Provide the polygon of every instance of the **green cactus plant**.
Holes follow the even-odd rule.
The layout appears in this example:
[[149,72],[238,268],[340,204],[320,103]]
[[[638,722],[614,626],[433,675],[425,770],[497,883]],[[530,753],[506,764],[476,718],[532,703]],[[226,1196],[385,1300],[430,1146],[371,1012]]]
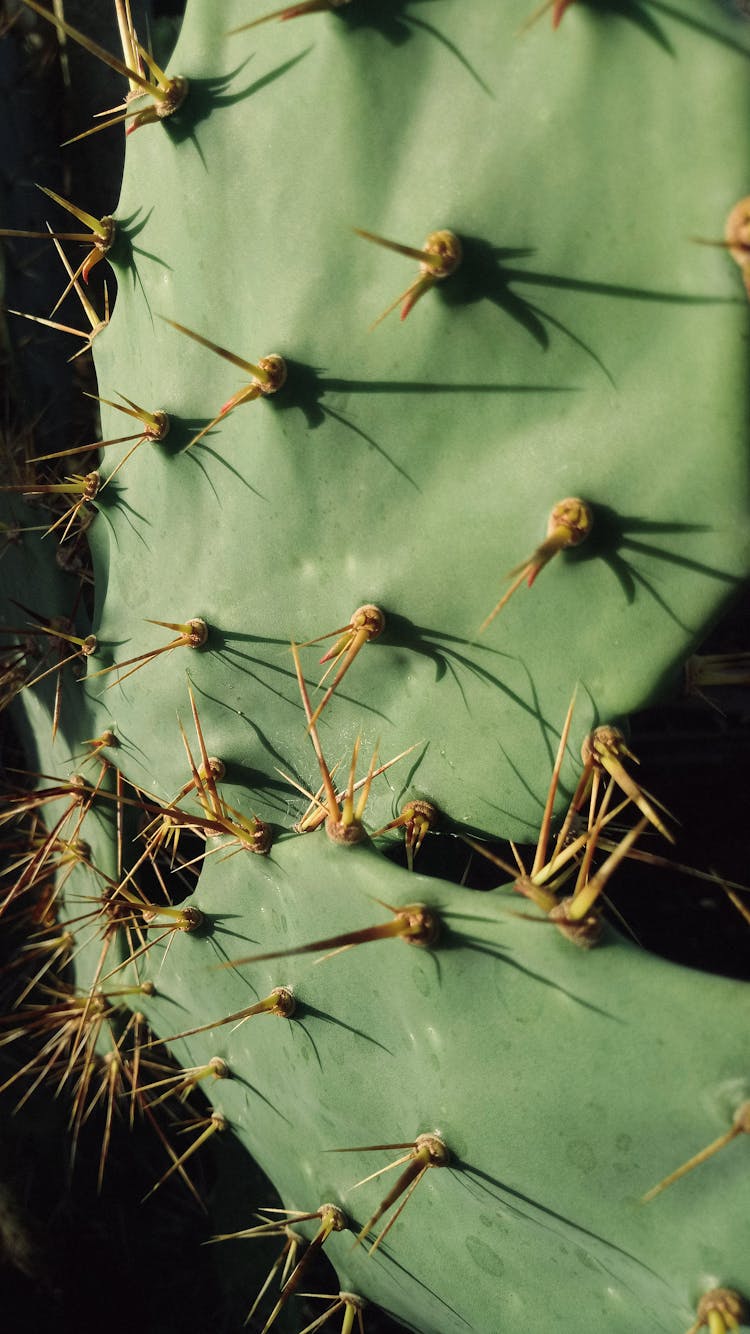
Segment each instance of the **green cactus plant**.
[[[552,1312],[560,1329],[684,1331],[697,1318],[715,1332],[738,1326],[742,1307],[709,1292],[750,1287],[731,1149],[645,1205],[642,1196],[725,1130],[749,1095],[740,1009],[745,986],[666,965],[608,930],[585,956],[563,932],[518,917],[518,888],[558,921],[557,866],[546,852],[492,896],[419,874],[418,846],[437,823],[448,836],[537,840],[560,731],[558,818],[580,779],[579,749],[596,724],[620,720],[664,691],[749,572],[746,472],[746,293],[729,257],[693,241],[721,239],[726,216],[748,187],[740,124],[750,44],[746,21],[722,5],[574,5],[554,36],[543,23],[517,37],[526,8],[481,0],[426,15],[404,0],[304,6],[305,18],[244,31],[258,17],[243,0],[211,7],[192,0],[156,100],[166,118],[140,98],[116,113],[132,122],[109,262],[118,279],[115,311],[92,340],[106,447],[67,483],[19,477],[17,494],[66,485],[64,529],[88,514],[93,606],[36,533],[20,534],[4,555],[9,595],[36,615],[33,671],[22,654],[17,608],[4,607],[9,673],[32,771],[55,777],[46,839],[15,881],[7,903],[24,908],[60,847],[78,855],[57,898],[63,923],[98,895],[74,952],[79,1014],[66,1060],[105,1060],[103,1089],[134,1076],[124,1006],[142,1015],[180,1061],[179,1092],[200,1083],[215,1109],[196,1124],[194,1145],[228,1127],[272,1180],[289,1212],[258,1224],[248,1209],[247,1234],[281,1234],[289,1219],[335,1263],[345,1331],[362,1319],[353,1292],[424,1334],[539,1326]],[[184,850],[189,835],[199,839],[190,897],[174,904],[156,849]],[[86,673],[47,672],[56,628]],[[305,1286],[303,1269],[262,1310],[267,1329]],[[625,794],[670,838],[673,824],[632,781]],[[577,848],[585,871],[607,818],[602,807]],[[391,859],[402,830],[374,836],[400,819],[406,824],[410,870]],[[572,919],[600,926],[592,889]],[[378,314],[402,287],[406,321]],[[398,1158],[398,1188],[370,1178]],[[119,444],[127,410],[145,429]],[[13,496],[13,523],[40,515]]]

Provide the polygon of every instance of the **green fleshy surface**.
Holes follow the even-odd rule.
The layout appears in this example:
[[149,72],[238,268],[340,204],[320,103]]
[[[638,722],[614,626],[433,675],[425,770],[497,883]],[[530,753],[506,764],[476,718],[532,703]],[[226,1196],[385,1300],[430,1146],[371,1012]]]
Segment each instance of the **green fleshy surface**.
[[[226,760],[243,807],[287,825],[300,804],[271,770],[276,765],[318,786],[287,646],[341,626],[362,601],[378,602],[389,619],[383,639],[364,649],[320,723],[328,757],[345,760],[358,733],[386,759],[415,742],[419,749],[373,795],[371,822],[382,825],[413,781],[458,822],[523,838],[537,826],[552,747],[575,682],[581,682],[574,748],[592,720],[623,716],[660,691],[748,569],[746,303],[736,267],[724,252],[693,245],[692,236],[720,237],[728,209],[747,188],[745,144],[735,130],[748,103],[749,30],[715,5],[687,4],[681,17],[665,7],[632,5],[621,14],[575,4],[554,36],[545,22],[516,38],[525,5],[473,4],[470,24],[461,5],[364,5],[227,38],[219,32],[247,18],[247,5],[189,9],[171,68],[191,79],[191,96],[170,124],[146,127],[130,138],[119,216],[133,243],[121,245],[117,311],[95,346],[100,392],[167,409],[177,419],[165,446],[143,445],[114,481],[93,530],[102,665],[164,643],[167,634],[143,622],[205,616],[213,631],[205,652],[169,654],[101,697],[122,738],[126,773],[166,797],[184,783],[184,757],[173,715],[187,710],[184,669],[191,671],[210,748]],[[466,242],[464,268],[421,301],[402,327],[395,314],[370,334],[367,324],[415,274],[413,263],[354,237],[353,224],[418,245],[433,228],[451,226]],[[556,559],[478,639],[478,626],[504,590],[504,575],[540,542],[552,503],[581,493],[595,505],[596,527],[588,545]],[[289,382],[276,400],[241,406],[187,454],[179,448],[243,382],[243,374],[160,322],[169,316],[252,361],[277,350],[290,360]],[[105,409],[104,438],[121,433],[125,418]],[[312,684],[318,654],[302,654]],[[90,684],[95,700],[108,678]]]
[[[342,854],[320,834],[284,841],[269,859],[248,858],[238,879],[217,859],[207,861],[194,902],[208,915],[208,933],[174,937],[165,962],[155,945],[140,973],[156,981],[158,996],[142,1005],[154,1029],[165,1036],[238,1011],[282,985],[293,987],[299,1008],[292,1020],[263,1016],[170,1044],[186,1068],[222,1056],[233,1076],[203,1088],[274,1182],[288,1208],[307,1212],[330,1200],[345,1209],[356,1233],[392,1186],[394,1174],[354,1190],[354,1183],[400,1154],[330,1152],[347,1146],[407,1142],[423,1132],[438,1131],[454,1155],[450,1168],[430,1170],[376,1254],[351,1248],[351,1233],[336,1237],[327,1245],[343,1288],[363,1293],[417,1329],[448,1334],[554,1323],[562,1330],[630,1334],[637,1328],[680,1334],[702,1292],[722,1282],[748,1289],[747,1249],[737,1175],[744,1146],[733,1146],[648,1205],[638,1203],[643,1192],[729,1126],[734,1109],[748,1094],[746,1038],[737,1018],[745,1002],[745,986],[664,963],[611,934],[600,949],[584,956],[559,934],[514,917],[514,896],[481,895],[396,869],[366,846]],[[319,964],[316,954],[221,970],[228,958],[280,949],[390,919],[375,898],[400,906],[421,900],[442,916],[443,936],[431,951],[393,940],[367,943]],[[225,1244],[245,1247],[251,1265],[254,1243],[249,1239]]]

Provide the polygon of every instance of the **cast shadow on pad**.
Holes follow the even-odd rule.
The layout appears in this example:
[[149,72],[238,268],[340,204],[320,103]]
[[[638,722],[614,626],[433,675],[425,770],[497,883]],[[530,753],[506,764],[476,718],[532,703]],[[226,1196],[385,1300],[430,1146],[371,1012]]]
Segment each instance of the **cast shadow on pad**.
[[462,306],[488,300],[509,316],[530,335],[542,350],[546,351],[550,345],[550,327],[564,334],[600,367],[610,383],[614,383],[610,372],[595,350],[578,333],[515,289],[525,287],[561,290],[588,295],[660,304],[697,305],[735,304],[740,298],[698,293],[685,293],[557,274],[516,266],[512,262],[535,254],[535,249],[501,247],[486,239],[462,234],[463,259],[460,268],[435,290],[447,306]]

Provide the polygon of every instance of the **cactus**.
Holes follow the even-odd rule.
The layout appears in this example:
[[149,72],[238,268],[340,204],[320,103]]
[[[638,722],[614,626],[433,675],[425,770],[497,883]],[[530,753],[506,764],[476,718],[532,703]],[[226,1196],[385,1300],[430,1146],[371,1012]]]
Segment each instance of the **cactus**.
[[[260,26],[249,0],[208,7],[191,0],[168,68],[146,64],[129,28],[114,70],[137,84],[98,143],[131,129],[113,229],[90,210],[91,250],[66,257],[60,287],[105,251],[118,291],[107,322],[96,303],[81,336],[93,348],[104,442],[98,454],[73,441],[52,483],[42,464],[8,475],[9,523],[45,527],[91,555],[93,596],[55,562],[51,538],[16,532],[5,554],[7,585],[5,682],[39,787],[6,806],[19,819],[44,807],[47,829],[5,898],[23,911],[58,860],[60,923],[69,922],[75,974],[57,1059],[80,1065],[111,1107],[129,1079],[148,1104],[201,1087],[211,1103],[153,1187],[188,1167],[193,1151],[228,1128],[273,1181],[288,1212],[248,1218],[226,1247],[297,1231],[334,1262],[341,1290],[327,1315],[353,1330],[367,1299],[423,1334],[540,1326],[551,1310],[562,1330],[736,1328],[750,1284],[730,1147],[656,1194],[656,1187],[707,1144],[739,1135],[748,1089],[739,1011],[744,986],[661,962],[606,927],[599,946],[601,890],[648,825],[674,840],[675,823],[634,777],[622,731],[598,731],[662,695],[747,575],[744,239],[710,248],[746,187],[740,123],[750,42],[746,21],[722,5],[564,5],[519,36],[526,7],[479,0],[426,15],[411,3],[303,4]],[[490,895],[420,873],[421,844],[441,839],[538,841],[537,850]],[[135,1047],[131,1007],[170,1048],[183,1073],[146,1097],[149,1046]],[[265,1328],[287,1317],[308,1271],[290,1263],[285,1289],[265,1294]],[[549,844],[549,827],[594,793],[574,854]],[[617,801],[639,809],[597,872]],[[189,863],[190,895],[172,898],[167,856]],[[80,902],[102,899],[83,929]],[[52,303],[20,312],[45,321]]]

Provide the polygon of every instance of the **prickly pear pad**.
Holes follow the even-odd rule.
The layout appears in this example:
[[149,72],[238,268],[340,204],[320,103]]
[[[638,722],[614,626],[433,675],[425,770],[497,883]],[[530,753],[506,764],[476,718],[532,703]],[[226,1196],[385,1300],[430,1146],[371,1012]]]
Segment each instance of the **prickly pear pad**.
[[[387,631],[359,655],[319,722],[329,760],[347,758],[357,733],[385,759],[418,742],[417,750],[372,791],[372,822],[384,823],[412,781],[457,822],[528,838],[538,818],[553,738],[576,680],[581,680],[579,737],[590,719],[623,715],[657,692],[747,569],[745,290],[727,253],[694,242],[721,237],[725,215],[745,189],[746,152],[734,128],[747,100],[747,26],[714,4],[639,16],[574,5],[554,35],[543,22],[517,37],[524,6],[473,4],[471,24],[455,3],[427,16],[415,6],[349,7],[227,38],[225,30],[248,17],[244,3],[209,12],[191,4],[170,67],[191,79],[191,96],[176,117],[131,136],[119,215],[133,239],[120,250],[118,309],[95,348],[101,393],[119,392],[175,418],[168,443],[140,448],[113,483],[92,536],[97,567],[109,573],[96,624],[107,662],[165,642],[143,617],[176,620],[202,614],[212,629],[206,651],[159,660],[104,697],[124,736],[122,763],[133,777],[165,795],[181,786],[183,757],[173,715],[185,706],[184,667],[190,667],[211,745],[233,768],[254,771],[253,810],[287,824],[300,805],[272,771],[276,765],[317,786],[288,647],[341,627],[364,601],[383,607]],[[355,225],[417,248],[433,229],[450,226],[464,244],[461,268],[424,295],[403,324],[394,312],[370,333],[367,326],[419,270],[415,262],[353,235]],[[581,548],[561,553],[480,637],[478,628],[504,591],[506,574],[539,547],[552,505],[573,494],[593,505],[594,531]],[[239,406],[186,453],[181,449],[243,383],[243,373],[159,321],[170,317],[252,363],[275,350],[288,359],[288,382],[275,398]],[[323,674],[312,647],[302,652],[311,685]],[[155,756],[147,740],[157,727],[163,739]],[[93,700],[113,676],[90,685]]]

